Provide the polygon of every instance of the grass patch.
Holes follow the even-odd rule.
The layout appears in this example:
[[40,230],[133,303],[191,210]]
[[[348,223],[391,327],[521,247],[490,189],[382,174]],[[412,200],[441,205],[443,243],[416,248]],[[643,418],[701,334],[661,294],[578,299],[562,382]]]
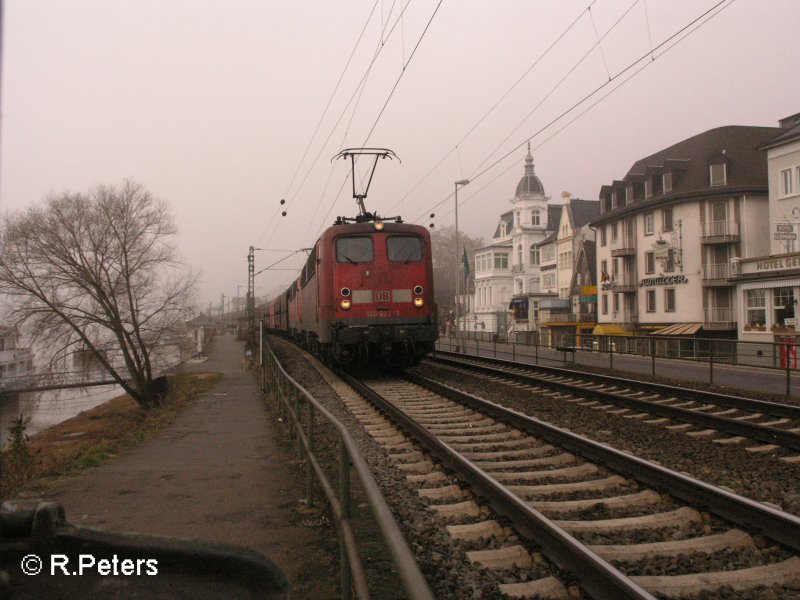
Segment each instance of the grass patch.
[[218,373],[185,373],[169,376],[169,388],[165,398],[160,406],[145,411],[129,395],[123,395],[30,437],[26,442],[26,449],[31,461],[24,472],[16,467],[16,460],[8,451],[3,453],[0,475],[0,497],[38,496],[46,493],[59,478],[79,474],[85,469],[97,466],[158,433],[171,424],[184,409],[223,377]]

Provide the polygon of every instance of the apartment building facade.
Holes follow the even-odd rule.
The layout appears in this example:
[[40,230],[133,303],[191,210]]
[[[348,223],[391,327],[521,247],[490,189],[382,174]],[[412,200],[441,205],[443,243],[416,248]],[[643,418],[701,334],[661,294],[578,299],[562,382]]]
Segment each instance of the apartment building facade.
[[[733,259],[731,266],[731,283],[736,285],[738,337],[742,341],[765,342],[788,342],[796,346],[800,329],[797,323],[797,302],[800,295],[800,249],[797,238],[800,231],[800,112],[780,121],[780,132],[760,147],[765,152],[769,191],[768,214],[759,215],[767,224],[766,236],[768,245],[764,253],[743,255],[741,259]],[[796,355],[792,366],[797,366]]]
[[648,334],[736,338],[738,317],[736,286],[730,279],[732,259],[763,254],[769,250],[769,223],[764,217],[768,208],[767,169],[763,146],[783,131],[779,127],[725,126],[701,133],[637,161],[623,178],[600,187],[600,216],[591,223],[597,232],[598,334]]

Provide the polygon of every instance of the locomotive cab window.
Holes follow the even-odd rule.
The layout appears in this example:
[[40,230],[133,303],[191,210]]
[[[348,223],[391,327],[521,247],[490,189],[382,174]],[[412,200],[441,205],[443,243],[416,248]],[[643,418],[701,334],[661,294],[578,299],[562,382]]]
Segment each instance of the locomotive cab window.
[[336,240],[336,249],[337,261],[341,263],[353,263],[351,264],[363,263],[372,261],[374,256],[373,241],[371,237],[354,237],[341,237]]
[[415,236],[392,236],[387,239],[387,253],[389,261],[401,262],[405,263],[422,260],[422,242],[420,238]]

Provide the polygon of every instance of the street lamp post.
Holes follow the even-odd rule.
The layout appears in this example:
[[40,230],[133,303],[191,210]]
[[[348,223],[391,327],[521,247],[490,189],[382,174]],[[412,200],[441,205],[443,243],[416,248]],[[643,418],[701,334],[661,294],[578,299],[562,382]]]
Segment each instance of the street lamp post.
[[455,208],[455,245],[456,255],[455,260],[456,292],[455,320],[456,330],[456,351],[460,351],[458,343],[459,337],[460,289],[459,258],[460,260],[459,247],[458,210],[458,206],[457,195],[459,187],[469,184],[469,179],[455,181],[455,192],[454,196]]

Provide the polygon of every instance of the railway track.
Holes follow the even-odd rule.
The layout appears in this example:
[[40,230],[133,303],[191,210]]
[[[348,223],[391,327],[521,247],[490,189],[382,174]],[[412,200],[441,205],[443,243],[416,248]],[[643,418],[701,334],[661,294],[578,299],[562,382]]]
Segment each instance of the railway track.
[[[448,522],[448,533],[465,544],[467,561],[503,572],[502,594],[511,597],[569,598],[577,593],[568,589],[576,576],[584,593],[595,598],[652,598],[654,593],[666,597],[700,593],[713,594],[723,588],[742,594],[759,586],[776,587],[780,597],[800,597],[800,522],[798,518],[533,419],[417,376],[414,381],[380,380],[366,382],[348,381],[363,397],[343,391],[339,394],[375,440],[381,443],[421,496],[430,500],[432,509]],[[693,572],[693,564],[709,564],[710,570]]]
[[437,353],[436,357],[427,359],[429,363],[500,381],[529,386],[530,392],[560,394],[563,401],[579,403],[588,408],[608,411],[625,418],[639,420],[676,431],[683,431],[690,437],[706,438],[720,445],[746,444],[748,453],[771,453],[781,460],[791,463],[800,462],[800,406],[772,402],[620,378],[571,371],[559,368],[531,366],[495,359],[467,357],[453,353]]

